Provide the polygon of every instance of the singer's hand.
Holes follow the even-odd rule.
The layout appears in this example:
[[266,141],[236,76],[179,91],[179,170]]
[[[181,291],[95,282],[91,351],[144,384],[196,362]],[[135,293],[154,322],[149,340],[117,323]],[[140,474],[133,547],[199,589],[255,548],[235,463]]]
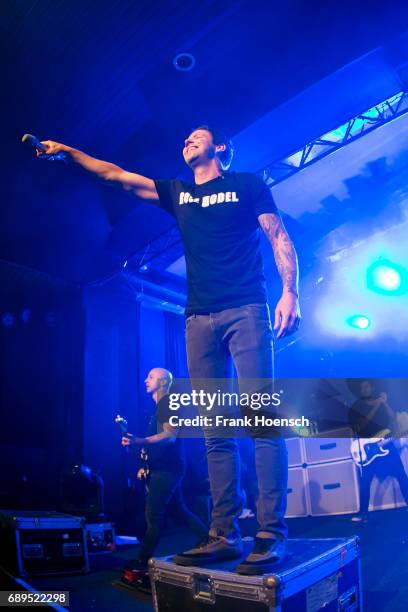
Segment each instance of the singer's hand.
[[296,332],[300,323],[301,318],[298,299],[297,295],[286,291],[284,291],[275,309],[274,331],[277,332],[276,337],[278,338],[282,338]]
[[41,144],[45,146],[47,150],[43,151],[36,149],[37,157],[55,155],[62,152],[66,153],[71,149],[67,145],[49,140],[41,141]]

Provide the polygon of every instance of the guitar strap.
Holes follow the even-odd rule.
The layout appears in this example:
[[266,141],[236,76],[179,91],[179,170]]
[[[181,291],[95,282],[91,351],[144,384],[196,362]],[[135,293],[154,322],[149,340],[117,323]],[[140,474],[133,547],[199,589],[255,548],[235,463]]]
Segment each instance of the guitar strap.
[[358,444],[360,461],[359,466],[360,474],[361,478],[363,474],[363,465],[362,454],[361,443],[361,439],[359,435],[357,435]]

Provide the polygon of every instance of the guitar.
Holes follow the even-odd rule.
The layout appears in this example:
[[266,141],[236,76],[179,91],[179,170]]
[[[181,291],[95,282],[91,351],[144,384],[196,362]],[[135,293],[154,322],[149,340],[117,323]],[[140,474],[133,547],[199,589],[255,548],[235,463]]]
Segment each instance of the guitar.
[[[142,467],[137,474],[140,474],[140,478],[145,480],[147,482],[148,477],[150,472],[148,461],[148,455],[145,449],[141,448],[140,454],[140,458],[142,463]],[[127,437],[131,438],[131,434],[129,434],[128,429],[128,424],[127,420],[123,417],[118,414],[115,418],[115,422],[119,427],[121,431],[122,437]]]
[[370,464],[379,457],[383,457],[389,454],[389,449],[383,448],[392,441],[389,437],[392,431],[388,429],[383,429],[378,432],[376,438],[357,438],[352,440],[350,448],[351,454],[354,461],[359,467],[364,467]]

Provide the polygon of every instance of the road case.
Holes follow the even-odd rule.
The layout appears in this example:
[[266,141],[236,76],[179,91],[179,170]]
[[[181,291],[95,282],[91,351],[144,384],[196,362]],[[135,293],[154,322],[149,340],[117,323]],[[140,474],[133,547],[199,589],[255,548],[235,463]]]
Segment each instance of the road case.
[[115,528],[113,522],[88,523],[86,525],[86,531],[88,551],[90,553],[108,553],[112,552],[116,549],[115,538]]
[[26,576],[85,572],[89,570],[88,553],[86,541],[85,524],[84,518],[53,512],[0,510],[0,565],[14,575]]
[[[233,572],[239,561],[208,565],[204,567],[184,567],[173,564],[170,557],[150,559],[149,566],[155,612],[235,612],[240,609],[246,612],[347,612],[362,611],[360,554],[358,538],[333,539],[294,539],[288,541],[288,558],[272,573],[259,576],[243,576]],[[252,546],[253,542],[244,542],[247,554]]]

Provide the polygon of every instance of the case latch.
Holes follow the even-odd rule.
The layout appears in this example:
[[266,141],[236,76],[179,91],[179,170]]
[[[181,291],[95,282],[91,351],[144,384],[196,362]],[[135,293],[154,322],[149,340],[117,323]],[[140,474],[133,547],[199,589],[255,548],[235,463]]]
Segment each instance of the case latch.
[[214,582],[211,576],[199,574],[193,574],[193,595],[194,599],[211,605],[215,604],[215,595]]

